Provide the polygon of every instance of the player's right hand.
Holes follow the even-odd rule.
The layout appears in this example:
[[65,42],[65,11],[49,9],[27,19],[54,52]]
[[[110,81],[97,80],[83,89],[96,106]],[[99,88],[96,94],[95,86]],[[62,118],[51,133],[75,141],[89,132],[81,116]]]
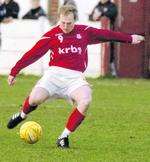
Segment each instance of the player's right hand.
[[10,86],[13,86],[14,85],[16,81],[14,76],[9,75],[7,81]]
[[136,44],[140,43],[145,40],[144,36],[140,35],[133,34],[132,36],[131,34],[132,40],[132,44]]

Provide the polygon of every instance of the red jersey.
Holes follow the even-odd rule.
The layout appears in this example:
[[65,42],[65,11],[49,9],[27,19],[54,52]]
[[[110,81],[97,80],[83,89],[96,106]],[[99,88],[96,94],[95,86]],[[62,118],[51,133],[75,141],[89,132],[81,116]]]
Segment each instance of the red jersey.
[[40,40],[36,43],[34,47],[23,55],[23,56],[16,64],[12,69],[10,75],[15,76],[19,73],[20,70],[24,68],[33,63],[43,56],[49,50],[51,51],[49,66],[56,66],[79,71],[84,72],[87,66],[88,60],[87,50],[87,46],[91,44],[96,44],[101,42],[112,41],[122,42],[126,43],[130,43],[132,42],[132,38],[130,35],[118,32],[116,32],[108,30],[99,29],[91,27],[84,25],[75,25],[73,30],[69,33],[64,33],[59,26],[57,26],[52,29],[42,36]]

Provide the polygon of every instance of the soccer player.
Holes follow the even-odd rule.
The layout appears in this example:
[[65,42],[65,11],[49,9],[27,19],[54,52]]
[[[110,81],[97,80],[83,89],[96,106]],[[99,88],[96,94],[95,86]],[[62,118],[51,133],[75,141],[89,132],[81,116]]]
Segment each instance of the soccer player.
[[87,45],[101,43],[99,42],[113,41],[137,44],[144,40],[144,37],[139,35],[132,35],[124,34],[119,32],[115,32],[107,30],[98,29],[84,25],[75,25],[75,21],[77,17],[77,13],[76,8],[70,5],[65,5],[60,8],[59,13],[59,24],[55,27],[42,36],[40,40],[36,43],[34,47],[24,54],[23,56],[15,65],[11,70],[10,74],[8,77],[8,83],[10,86],[14,85],[16,77],[20,70],[28,66],[36,61],[40,58],[49,50],[51,50],[50,60],[48,69],[41,78],[36,84],[32,90],[30,94],[25,100],[21,109],[19,113],[13,115],[9,121],[7,126],[10,130],[16,126],[26,118],[28,113],[32,112],[34,110],[41,104],[45,101],[50,98],[63,98],[72,101],[74,104],[73,110],[68,119],[64,129],[60,135],[57,141],[57,146],[61,148],[69,148],[69,135],[76,130],[76,129],[82,122],[86,116],[86,112],[92,99],[91,94],[91,89],[83,74],[83,73],[87,67],[88,60],[87,49]]

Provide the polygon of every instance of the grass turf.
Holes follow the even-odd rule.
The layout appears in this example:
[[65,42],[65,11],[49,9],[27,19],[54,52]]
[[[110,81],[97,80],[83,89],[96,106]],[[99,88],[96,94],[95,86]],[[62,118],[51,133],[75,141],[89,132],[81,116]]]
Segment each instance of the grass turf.
[[37,122],[43,127],[43,135],[40,141],[33,145],[24,143],[19,137],[19,131],[20,125],[16,128],[12,130],[8,130],[6,127],[8,120],[11,115],[19,110],[19,106],[27,95],[28,95],[31,89],[38,79],[37,77],[29,76],[22,76],[17,78],[17,82],[15,86],[11,87],[7,86],[6,77],[1,77],[0,80],[0,161],[5,162],[81,162],[150,162],[150,90],[150,84],[149,80],[135,79],[137,80],[113,79],[109,78],[103,79],[88,79],[93,90],[93,101],[88,112],[87,117],[83,123],[78,129],[77,131],[70,136],[70,144],[71,148],[67,150],[61,150],[57,148],[55,143],[57,138],[63,129],[67,118],[71,110],[70,105],[64,101],[59,101],[59,100],[42,104],[38,109],[28,116],[26,121],[30,121],[32,120]]

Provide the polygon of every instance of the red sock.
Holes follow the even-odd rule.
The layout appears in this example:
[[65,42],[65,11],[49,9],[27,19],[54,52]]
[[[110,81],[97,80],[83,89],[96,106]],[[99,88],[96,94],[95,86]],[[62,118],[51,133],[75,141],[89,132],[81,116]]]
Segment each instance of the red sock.
[[75,108],[75,109],[71,114],[67,122],[66,127],[66,128],[72,132],[75,131],[76,128],[80,125],[83,120],[84,120],[85,116],[79,112],[77,108]]
[[29,103],[29,95],[25,100],[22,107],[21,111],[22,111],[26,114],[27,114],[36,109],[37,107],[37,105],[33,106],[32,107]]

